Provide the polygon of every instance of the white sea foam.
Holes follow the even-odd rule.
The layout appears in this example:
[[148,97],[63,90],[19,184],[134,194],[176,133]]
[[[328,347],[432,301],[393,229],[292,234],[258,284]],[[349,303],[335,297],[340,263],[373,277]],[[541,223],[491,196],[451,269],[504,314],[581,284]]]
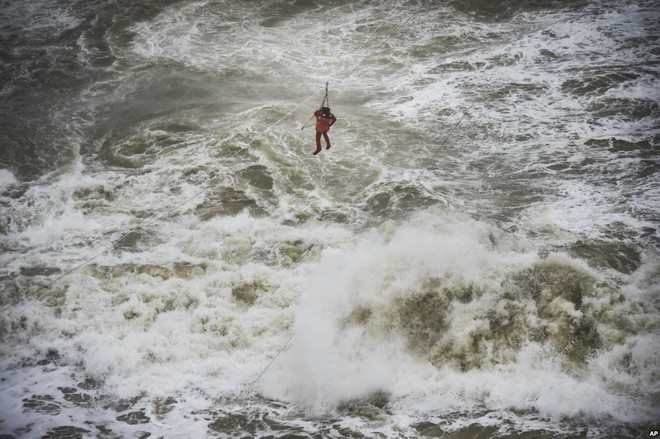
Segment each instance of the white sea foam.
[[[657,229],[657,177],[636,177],[647,164],[634,149],[658,133],[651,116],[629,121],[623,112],[596,119],[591,110],[605,98],[642,99],[657,95],[656,79],[648,73],[595,94],[565,91],[576,77],[614,65],[634,65],[640,50],[620,51],[631,23],[647,23],[652,11],[626,4],[603,13],[593,4],[585,11],[522,13],[509,21],[481,22],[442,6],[427,12],[424,4],[403,8],[389,20],[386,8],[360,3],[287,13],[265,23],[255,11],[230,2],[192,2],[168,7],[155,16],[130,26],[131,40],[103,34],[118,60],[108,71],[113,75],[82,90],[80,100],[88,114],[79,129],[107,123],[82,163],[33,183],[19,199],[1,199],[11,218],[3,227],[2,275],[12,279],[4,289],[10,301],[46,286],[44,298],[19,302],[1,317],[4,327],[16,330],[2,351],[3,391],[1,430],[11,432],[30,424],[37,436],[65,423],[85,427],[90,415],[120,435],[152,434],[200,437],[217,417],[263,410],[310,434],[325,434],[315,422],[328,414],[341,416],[338,425],[372,434],[414,436],[417,423],[431,420],[449,431],[477,425],[561,431],[567,424],[652,422],[657,404],[657,272],[657,254],[638,238],[640,228]],[[628,275],[590,268],[588,261],[556,251],[585,237],[628,246],[640,254],[639,268]],[[318,92],[331,77],[330,99],[340,121],[330,132],[334,148],[312,158],[313,133],[298,129],[321,99]],[[569,328],[592,328],[601,343],[575,362],[555,344]],[[404,307],[429,292],[442,299],[442,332],[426,320],[421,331]],[[343,405],[370,400],[376,394],[389,404],[377,422],[347,414]],[[34,395],[52,396],[59,414],[49,416],[23,403]],[[550,285],[562,274],[594,287],[571,301],[571,287]],[[75,405],[61,389],[70,387],[110,404]],[[142,410],[151,420],[139,426],[117,421],[119,414]],[[492,337],[501,322],[515,322],[509,344]],[[507,297],[526,276],[533,279],[519,289],[558,297]],[[90,257],[93,261],[52,286],[47,281]],[[0,192],[20,184],[10,171],[0,169]],[[627,156],[605,142],[614,137],[632,144]],[[284,403],[274,409],[246,389]],[[93,377],[98,387],[80,390],[79,383]],[[175,400],[167,412],[157,409],[168,397]],[[132,407],[119,410],[113,404],[135,400]],[[623,229],[612,239],[612,223]],[[466,119],[448,135],[467,109]],[[290,415],[298,409],[315,416]]]
[[19,183],[17,179],[12,172],[6,169],[0,169],[0,192],[3,192],[12,187],[17,185]]

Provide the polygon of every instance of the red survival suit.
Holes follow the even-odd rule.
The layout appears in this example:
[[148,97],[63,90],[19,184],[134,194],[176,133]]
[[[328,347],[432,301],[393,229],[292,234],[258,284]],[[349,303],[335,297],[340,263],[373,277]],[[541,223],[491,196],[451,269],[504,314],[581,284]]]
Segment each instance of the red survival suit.
[[324,107],[314,112],[314,116],[316,117],[316,151],[312,154],[317,155],[321,150],[321,134],[324,137],[326,145],[326,149],[329,149],[331,146],[330,141],[328,136],[328,132],[331,126],[335,123],[337,119],[330,111],[329,107]]

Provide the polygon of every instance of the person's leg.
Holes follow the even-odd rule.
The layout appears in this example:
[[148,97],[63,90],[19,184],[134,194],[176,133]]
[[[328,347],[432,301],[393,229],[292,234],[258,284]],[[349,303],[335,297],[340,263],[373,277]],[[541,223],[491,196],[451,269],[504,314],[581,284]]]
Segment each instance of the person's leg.
[[[325,132],[323,132],[323,134],[326,144],[326,150],[331,148],[329,137],[327,131]],[[320,148],[320,144],[318,147]]]
[[321,141],[320,143],[321,135],[322,133],[317,131],[316,134],[316,149],[314,153],[313,153],[314,155],[318,154],[321,150]]

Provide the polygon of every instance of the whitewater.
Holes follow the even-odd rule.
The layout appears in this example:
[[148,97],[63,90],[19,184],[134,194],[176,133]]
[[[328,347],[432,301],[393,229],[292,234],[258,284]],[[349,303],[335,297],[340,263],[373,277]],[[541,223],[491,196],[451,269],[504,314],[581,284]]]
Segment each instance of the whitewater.
[[[654,0],[479,1],[307,0],[267,1],[187,0],[7,0],[0,17],[0,438],[436,438],[639,438],[660,430],[660,7]],[[315,156],[314,126],[301,129],[323,100],[327,82],[330,107],[338,119],[329,133],[333,147]]]

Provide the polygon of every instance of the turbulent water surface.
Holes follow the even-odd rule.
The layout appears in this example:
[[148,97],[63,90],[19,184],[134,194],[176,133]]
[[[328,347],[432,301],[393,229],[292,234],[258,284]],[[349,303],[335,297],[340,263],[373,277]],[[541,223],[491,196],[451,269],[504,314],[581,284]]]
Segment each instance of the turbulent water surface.
[[[203,438],[647,437],[660,427],[660,107],[660,6],[656,0],[532,1],[497,0],[379,1],[299,0],[277,1],[189,0],[3,0],[0,7],[0,371],[0,437]],[[326,81],[336,123],[330,132],[333,147],[314,157],[314,127],[301,128],[323,100]]]

